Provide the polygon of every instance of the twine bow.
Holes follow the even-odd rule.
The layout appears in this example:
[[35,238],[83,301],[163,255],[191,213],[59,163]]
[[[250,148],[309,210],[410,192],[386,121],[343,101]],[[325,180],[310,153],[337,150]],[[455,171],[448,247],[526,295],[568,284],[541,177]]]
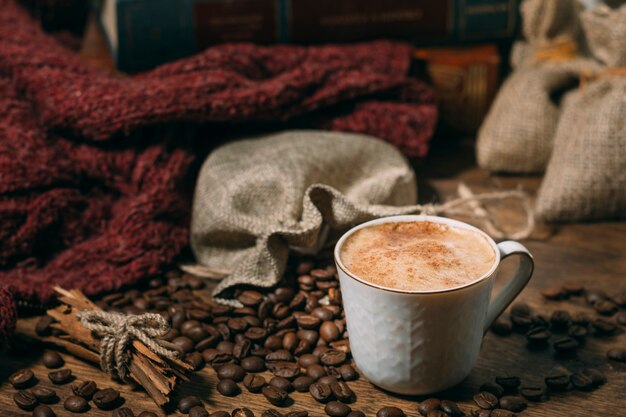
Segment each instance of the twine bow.
[[101,368],[110,375],[119,377],[122,381],[127,382],[128,370],[130,355],[128,348],[134,339],[141,341],[146,347],[159,356],[172,359],[178,356],[178,352],[164,347],[155,339],[166,334],[169,329],[167,321],[158,314],[147,313],[140,315],[125,315],[120,313],[99,311],[82,311],[78,316],[83,326],[88,329],[97,333],[102,337],[100,350]]
[[564,35],[554,39],[544,42],[537,46],[534,53],[534,57],[536,61],[541,62],[549,61],[552,62],[561,62],[574,60],[577,56],[578,48],[574,40],[569,35]]

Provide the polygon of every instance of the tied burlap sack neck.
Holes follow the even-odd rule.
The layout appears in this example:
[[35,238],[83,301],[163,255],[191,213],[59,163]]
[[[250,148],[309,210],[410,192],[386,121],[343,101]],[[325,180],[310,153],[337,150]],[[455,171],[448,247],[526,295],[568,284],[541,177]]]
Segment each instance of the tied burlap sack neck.
[[[464,187],[462,198],[439,205],[417,205],[415,177],[410,166],[395,148],[377,139],[362,135],[312,131],[290,131],[232,143],[215,150],[205,162],[198,177],[193,205],[191,227],[191,246],[198,264],[190,270],[197,274],[213,277],[224,277],[214,290],[216,300],[237,306],[228,290],[235,286],[245,284],[261,287],[270,287],[277,284],[283,275],[290,250],[306,253],[314,253],[335,237],[352,226],[378,217],[416,213],[462,215],[488,220],[488,214],[479,207],[479,203],[512,198],[521,199],[529,217],[523,229],[515,232],[514,238],[526,237],[534,225],[524,192],[514,191],[474,195]],[[510,236],[487,220],[487,231],[497,238]]]
[[585,71],[582,86],[566,100],[561,120],[555,138],[554,150],[538,195],[536,209],[538,216],[547,221],[572,221],[617,218],[626,218],[626,4],[614,10],[603,4],[582,13],[583,25],[591,52],[603,67],[594,71]]
[[577,86],[579,74],[582,69],[595,67],[593,61],[585,57],[585,48],[579,16],[580,6],[577,0],[526,0],[520,3],[524,40],[515,44],[511,54],[513,72],[501,87],[478,133],[477,148],[477,158],[480,166],[491,171],[521,173],[544,172],[553,146],[553,139],[561,112],[560,99]]

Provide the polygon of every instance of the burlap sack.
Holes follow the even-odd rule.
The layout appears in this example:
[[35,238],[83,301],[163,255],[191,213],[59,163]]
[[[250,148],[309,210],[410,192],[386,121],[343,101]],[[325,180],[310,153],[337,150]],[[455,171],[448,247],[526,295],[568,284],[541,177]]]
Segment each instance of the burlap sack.
[[290,248],[315,249],[324,238],[327,228],[340,230],[380,216],[414,212],[416,207],[396,207],[416,204],[416,185],[413,171],[398,151],[382,141],[364,135],[315,131],[289,131],[282,133],[228,144],[214,151],[205,162],[199,175],[194,198],[191,226],[191,247],[199,264],[228,275],[215,289],[215,296],[236,284],[249,284],[265,287],[275,285],[283,274]]
[[521,5],[524,41],[516,43],[511,54],[513,73],[503,84],[478,133],[477,156],[479,165],[491,171],[523,173],[543,172],[552,151],[554,133],[560,116],[559,97],[577,85],[580,70],[590,65],[589,60],[583,59],[579,51],[584,48],[580,31],[579,12],[580,6],[577,0],[525,0]]
[[543,182],[538,195],[536,209],[538,216],[548,221],[575,221],[626,217],[626,3],[614,10],[604,5],[585,11],[582,15],[584,28],[590,49],[597,60],[607,66],[593,74],[591,78],[566,101],[555,140],[554,150]]

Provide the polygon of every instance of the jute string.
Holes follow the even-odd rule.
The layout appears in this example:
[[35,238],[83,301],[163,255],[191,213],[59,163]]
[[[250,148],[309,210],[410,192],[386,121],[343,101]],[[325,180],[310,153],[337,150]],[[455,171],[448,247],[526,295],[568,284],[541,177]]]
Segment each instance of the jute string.
[[604,77],[626,77],[626,67],[610,67],[595,71],[593,70],[581,71],[580,76],[580,89],[584,89],[589,83],[599,78]]
[[139,315],[125,315],[120,313],[99,311],[85,311],[78,314],[81,323],[84,327],[102,336],[100,350],[101,368],[112,376],[116,376],[123,381],[128,382],[128,368],[130,357],[129,347],[134,339],[138,340],[154,353],[161,357],[173,359],[179,355],[177,351],[168,349],[157,342],[156,338],[164,336],[170,328],[166,320],[158,314],[147,313]]
[[544,62],[548,61],[553,62],[558,62],[571,61],[577,58],[578,47],[575,41],[569,35],[565,35],[538,45],[534,53],[534,59],[538,62]]

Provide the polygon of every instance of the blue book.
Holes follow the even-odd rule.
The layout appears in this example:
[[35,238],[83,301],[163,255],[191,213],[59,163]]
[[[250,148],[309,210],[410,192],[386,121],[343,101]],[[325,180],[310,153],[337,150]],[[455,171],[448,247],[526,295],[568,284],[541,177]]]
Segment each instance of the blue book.
[[518,26],[518,0],[317,0],[313,2],[309,0],[97,0],[96,5],[102,27],[118,68],[127,71],[142,70],[201,51],[211,45],[224,42],[287,43],[309,44],[327,42],[347,42],[381,38],[397,39],[413,42],[418,45],[452,45],[512,39]]

